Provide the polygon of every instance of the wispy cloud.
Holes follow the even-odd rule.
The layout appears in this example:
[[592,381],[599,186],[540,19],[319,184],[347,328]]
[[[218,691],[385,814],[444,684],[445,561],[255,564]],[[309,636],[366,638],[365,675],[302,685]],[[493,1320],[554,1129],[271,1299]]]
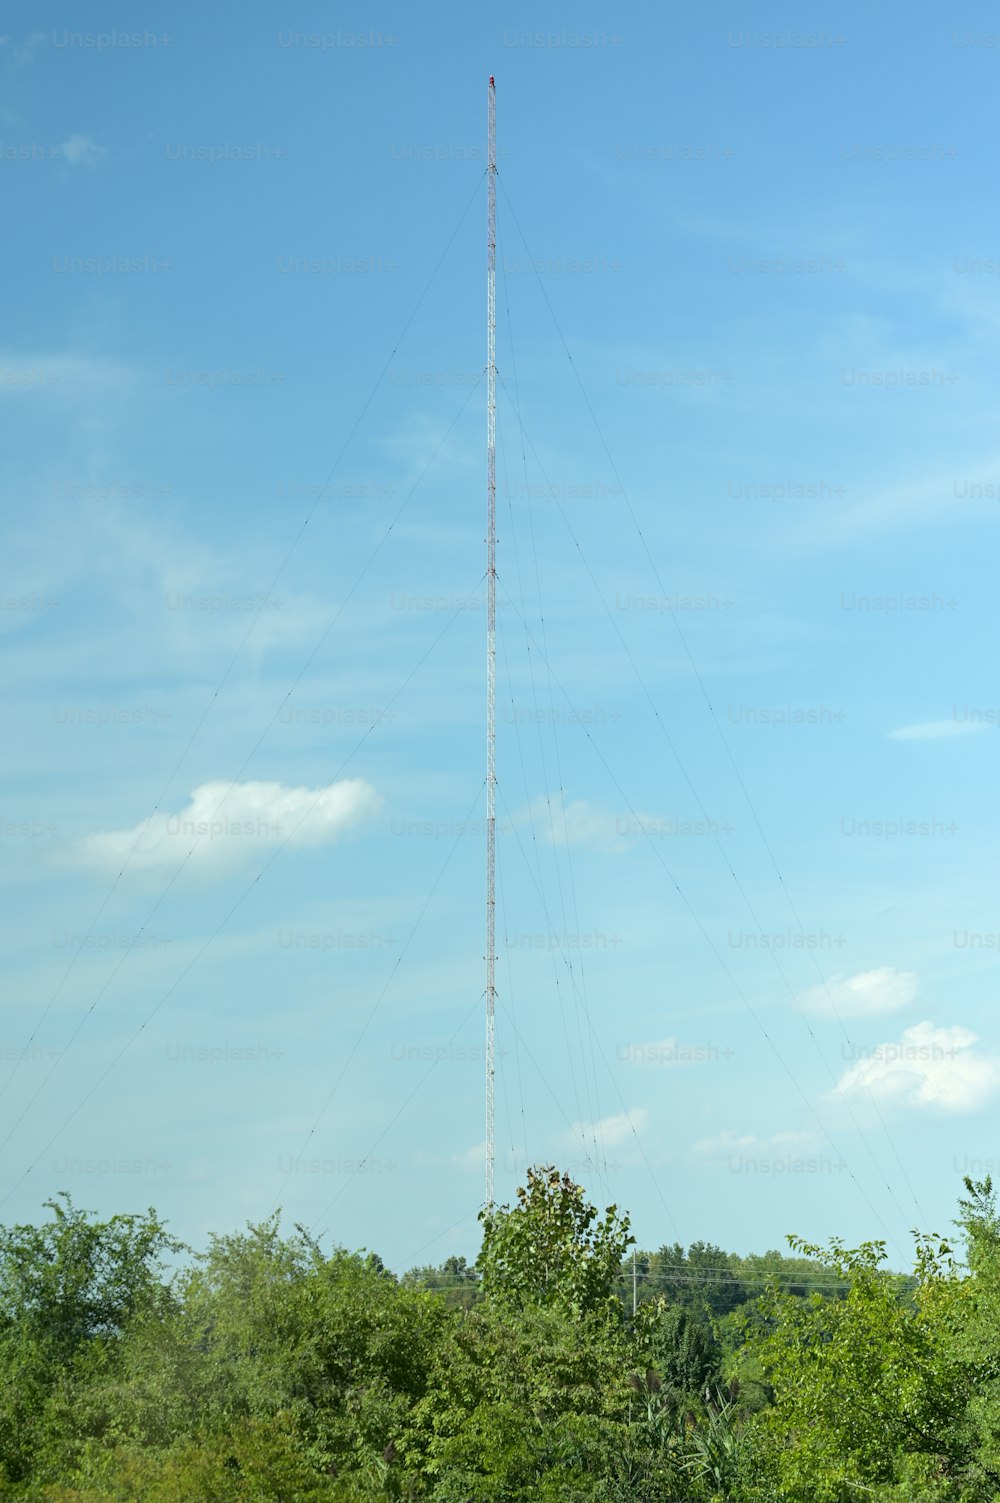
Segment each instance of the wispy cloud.
[[107,156],[107,149],[99,145],[89,137],[77,134],[73,134],[55,147],[56,152],[63,156],[70,166],[94,167]]
[[20,42],[16,42],[10,35],[0,36],[0,52],[6,59],[10,68],[20,70],[28,67],[34,63],[37,53],[46,40],[46,33],[39,31],[31,33]]
[[190,866],[199,872],[222,873],[243,861],[249,853],[271,850],[286,844],[296,847],[314,847],[331,843],[381,808],[382,799],[369,784],[359,779],[347,779],[324,788],[289,787],[278,782],[208,782],[194,789],[187,805],[176,814],[156,813],[131,828],[95,833],[80,840],[69,858],[77,864],[105,871],[118,871],[127,859],[134,870],[149,870],[175,866],[191,851]]
[[626,1062],[640,1065],[683,1066],[697,1064],[719,1059],[720,1051],[717,1045],[684,1043],[673,1036],[654,1043],[618,1045],[617,1058]]
[[896,740],[927,740],[948,738],[981,731],[988,728],[985,724],[978,722],[961,722],[953,720],[942,720],[915,724],[894,729],[888,733],[888,738]]
[[625,851],[647,836],[664,837],[678,833],[674,822],[648,814],[617,813],[584,799],[563,801],[558,794],[537,797],[517,818],[531,824],[538,838],[555,847],[581,846],[612,853]]
[[693,1152],[707,1158],[718,1159],[733,1155],[750,1156],[772,1155],[779,1152],[787,1154],[796,1149],[802,1149],[813,1146],[816,1140],[814,1133],[798,1130],[784,1130],[763,1137],[753,1133],[742,1133],[732,1130],[725,1130],[715,1136],[698,1140],[693,1145]]
[[898,971],[887,965],[846,978],[836,974],[823,984],[808,989],[799,995],[798,1003],[804,1011],[823,1016],[858,1017],[878,1016],[898,1011],[910,1003],[917,994],[917,973]]
[[486,1160],[486,1142],[484,1140],[474,1145],[451,1155],[451,1164],[458,1169],[468,1171],[477,1171],[485,1168]]
[[625,842],[621,834],[622,821],[620,817],[583,799],[569,801],[563,805],[553,799],[550,819],[548,801],[539,798],[532,807],[533,823],[547,841],[556,846],[591,845],[603,850],[616,850],[624,848]]
[[581,1141],[588,1144],[596,1141],[601,1149],[616,1148],[634,1141],[634,1136],[642,1133],[648,1124],[649,1112],[644,1108],[635,1108],[597,1120],[576,1122],[561,1138],[563,1147],[579,1150]]
[[70,400],[86,414],[113,401],[133,394],[140,378],[140,369],[117,358],[71,350],[29,351],[2,348],[0,352],[0,371],[4,372],[0,385],[0,395],[17,395],[46,396],[64,403]]

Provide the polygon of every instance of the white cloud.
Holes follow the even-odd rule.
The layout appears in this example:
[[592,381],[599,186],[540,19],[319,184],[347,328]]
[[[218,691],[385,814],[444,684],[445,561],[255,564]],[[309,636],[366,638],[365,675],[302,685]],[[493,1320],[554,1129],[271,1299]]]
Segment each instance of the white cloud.
[[31,32],[19,45],[8,35],[0,36],[0,48],[12,67],[16,69],[22,69],[29,66],[34,62],[36,53],[46,40],[46,34],[41,31]]
[[644,1108],[635,1108],[596,1121],[575,1123],[569,1131],[563,1135],[562,1142],[565,1147],[579,1149],[581,1140],[585,1143],[597,1142],[601,1149],[616,1148],[633,1141],[633,1129],[637,1136],[644,1131],[649,1119],[649,1112]]
[[675,822],[646,814],[615,813],[583,799],[563,803],[559,794],[537,797],[517,818],[533,825],[538,837],[557,847],[587,846],[610,853],[623,851],[647,836],[661,838],[676,835],[678,831]]
[[965,721],[945,720],[920,723],[895,729],[888,733],[888,739],[905,740],[924,740],[948,738],[981,731],[988,728],[985,724]]
[[776,1153],[787,1154],[797,1148],[803,1148],[814,1145],[815,1135],[807,1131],[785,1130],[763,1137],[750,1133],[739,1133],[732,1130],[726,1130],[712,1137],[706,1138],[694,1142],[693,1151],[703,1156],[713,1158],[728,1157],[736,1153],[743,1157],[758,1156],[772,1156]]
[[61,154],[70,166],[94,167],[107,156],[106,148],[100,146],[89,137],[73,134],[56,146],[55,151]]
[[484,1169],[486,1164],[486,1144],[485,1140],[451,1156],[451,1163],[454,1167],[468,1171],[478,1171]]
[[608,851],[622,848],[623,843],[616,829],[616,819],[613,814],[584,800],[574,800],[564,804],[558,794],[548,797],[538,796],[524,813],[523,818],[533,826],[537,835],[547,843],[559,847],[589,845]]
[[917,991],[916,973],[898,971],[888,966],[884,966],[847,978],[836,975],[823,984],[810,988],[799,995],[798,1002],[802,1010],[823,1016],[856,1017],[876,1016],[898,1011],[912,1001]]
[[188,805],[176,814],[156,813],[129,829],[94,833],[79,841],[73,855],[76,863],[117,872],[127,859],[132,869],[147,870],[175,866],[193,849],[189,865],[196,870],[213,872],[227,869],[244,861],[248,853],[266,851],[286,844],[299,847],[326,845],[381,807],[382,800],[369,784],[359,779],[346,779],[323,788],[289,787],[277,782],[207,782],[193,790]]
[[655,1043],[618,1045],[616,1057],[624,1062],[642,1065],[651,1064],[662,1066],[684,1066],[718,1059],[720,1054],[719,1046],[708,1044],[694,1044],[684,1043],[674,1037],[668,1037]]
[[118,404],[135,390],[139,377],[138,369],[112,357],[91,356],[70,351],[28,352],[0,348],[0,393],[8,395],[25,394],[48,397],[79,412],[92,433],[94,416],[102,412],[106,414],[110,403]]
[[859,1094],[911,1107],[936,1107],[951,1112],[976,1111],[1000,1088],[1000,1059],[975,1052],[973,1048],[979,1037],[964,1027],[937,1028],[927,1020],[905,1030],[898,1042],[875,1045],[844,1074],[838,1084],[837,1094]]

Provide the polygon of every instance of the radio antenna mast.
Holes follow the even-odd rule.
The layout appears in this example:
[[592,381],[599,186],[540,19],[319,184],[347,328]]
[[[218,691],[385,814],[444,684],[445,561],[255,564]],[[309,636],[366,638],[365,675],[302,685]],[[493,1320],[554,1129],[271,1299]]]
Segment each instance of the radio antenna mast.
[[488,126],[487,341],[488,351],[487,376],[487,725],[486,840],[486,1208],[492,1208],[494,1201],[495,1136],[494,1107],[495,1033],[495,741],[496,561],[495,426],[496,412],[495,313],[496,194],[495,84],[491,74],[488,87]]

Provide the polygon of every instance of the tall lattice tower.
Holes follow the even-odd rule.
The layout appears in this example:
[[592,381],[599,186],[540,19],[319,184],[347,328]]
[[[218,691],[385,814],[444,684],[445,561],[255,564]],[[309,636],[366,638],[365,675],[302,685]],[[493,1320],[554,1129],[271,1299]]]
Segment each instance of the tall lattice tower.
[[495,327],[496,190],[495,86],[492,74],[488,86],[488,129],[487,336],[488,352],[487,375],[487,764],[486,801],[486,1206],[492,1207],[494,1199],[495,1136],[494,1103],[495,1049],[495,743],[496,557],[495,432],[496,404]]

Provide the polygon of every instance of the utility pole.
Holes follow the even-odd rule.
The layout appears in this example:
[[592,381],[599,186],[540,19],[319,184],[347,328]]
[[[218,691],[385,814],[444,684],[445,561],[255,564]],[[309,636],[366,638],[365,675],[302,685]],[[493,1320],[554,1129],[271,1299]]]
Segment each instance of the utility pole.
[[494,1110],[495,1038],[495,715],[496,557],[495,434],[496,400],[495,327],[496,175],[495,106],[495,83],[491,74],[488,87],[488,132],[487,337],[488,351],[487,374],[487,763],[486,798],[487,851],[486,892],[486,1207],[491,1208],[494,1201],[495,1133]]
[[632,1281],[633,1285],[633,1317],[635,1317],[637,1310],[637,1279],[636,1250],[633,1246],[633,1277]]

